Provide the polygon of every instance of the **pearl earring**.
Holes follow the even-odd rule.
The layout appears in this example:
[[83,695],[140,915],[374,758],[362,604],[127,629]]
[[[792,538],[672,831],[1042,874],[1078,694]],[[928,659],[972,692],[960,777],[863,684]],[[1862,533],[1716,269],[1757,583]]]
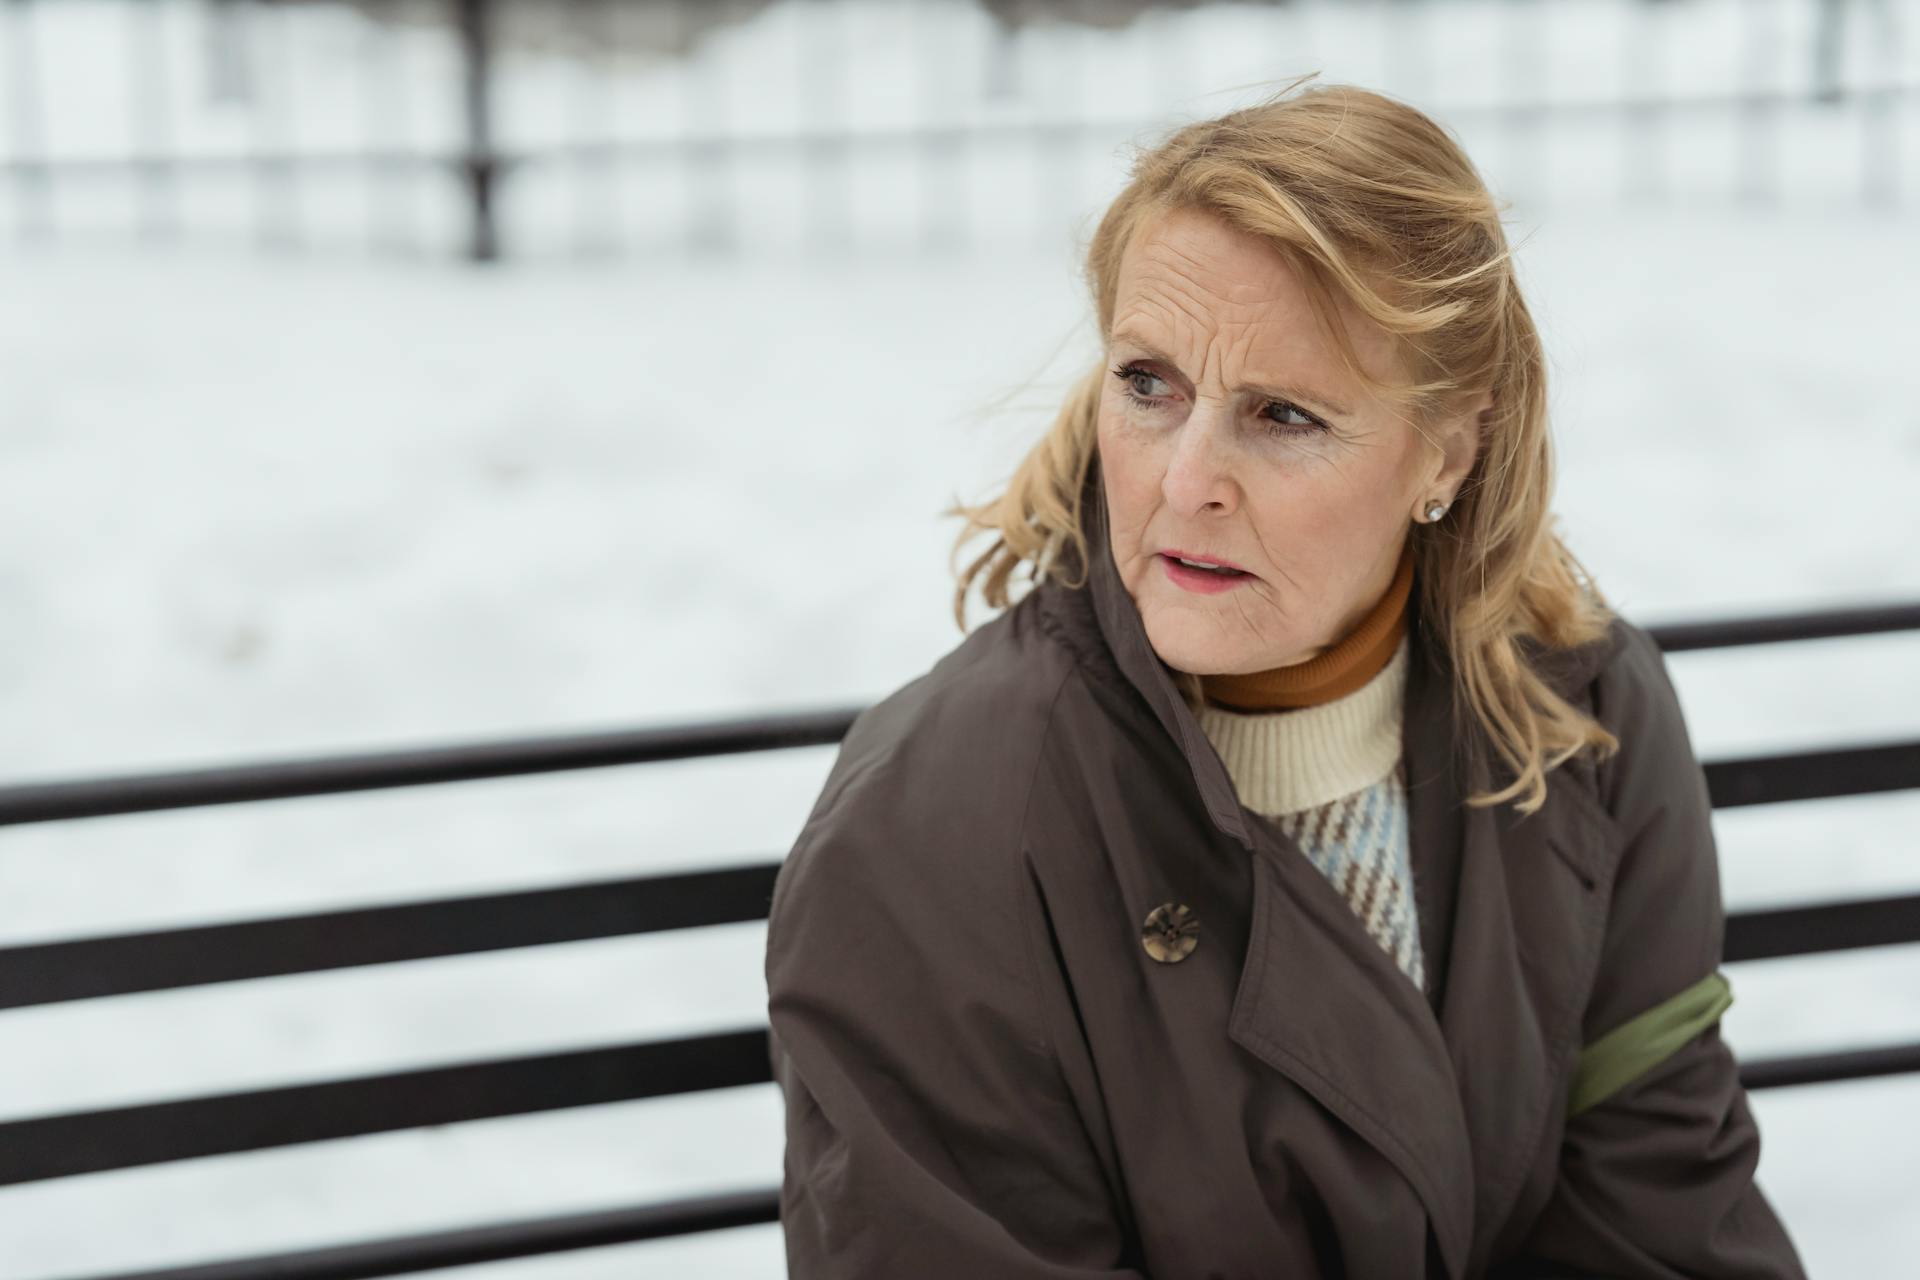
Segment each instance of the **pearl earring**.
[[1448,509],[1448,504],[1437,499],[1432,499],[1425,509],[1425,518],[1428,523],[1437,522]]

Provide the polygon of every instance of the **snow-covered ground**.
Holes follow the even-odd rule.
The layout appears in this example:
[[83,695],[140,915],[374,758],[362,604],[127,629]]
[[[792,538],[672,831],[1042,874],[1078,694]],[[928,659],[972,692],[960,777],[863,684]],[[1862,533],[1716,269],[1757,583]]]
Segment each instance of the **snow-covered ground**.
[[[1120,177],[1097,147],[1038,238],[951,260],[758,252],[732,262],[373,262],[341,251],[299,260],[204,245],[160,255],[93,234],[0,260],[0,779],[14,781],[870,702],[923,670],[959,640],[949,612],[950,500],[992,492],[1095,348],[1068,246]],[[1808,198],[1772,213],[1519,206],[1510,225],[1553,361],[1562,530],[1626,612],[1641,622],[1920,597],[1920,375],[1912,361],[1920,248],[1911,207],[1864,212]],[[0,830],[0,944],[759,860],[783,853],[833,757],[822,749]],[[764,925],[753,923],[0,1013],[0,1119],[762,1023]],[[777,1183],[781,1099],[767,1086],[473,1123],[0,1189],[0,1280],[49,1280]],[[1897,1276],[1920,1242],[1920,1077],[1756,1092],[1766,1187],[1818,1275]],[[1920,730],[1920,635],[1673,655],[1670,661],[1702,757],[1910,736]],[[1716,814],[1729,908],[1920,889],[1920,791]],[[1735,965],[1727,1037],[1745,1057],[1920,1040],[1920,946]],[[777,1226],[492,1266],[494,1276],[781,1275]],[[969,181],[978,208],[1024,207],[1034,174],[982,166]],[[1834,148],[1811,146],[1784,159],[1790,191],[1812,188]],[[1232,11],[1206,10],[1194,48],[1225,47]],[[1697,177],[1725,156],[1696,139],[1677,167]],[[1613,153],[1549,146],[1559,173]],[[1329,51],[1326,78],[1386,84]],[[792,203],[758,207],[756,229],[791,221]],[[1504,187],[1503,151],[1489,134],[1483,167]]]

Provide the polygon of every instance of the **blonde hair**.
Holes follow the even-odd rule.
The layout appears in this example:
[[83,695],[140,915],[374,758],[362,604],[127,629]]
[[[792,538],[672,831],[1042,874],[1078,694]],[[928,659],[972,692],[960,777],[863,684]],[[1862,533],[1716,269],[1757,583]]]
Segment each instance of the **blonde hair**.
[[[1180,127],[1150,149],[1137,148],[1129,182],[1106,210],[1086,252],[1084,268],[1103,338],[1110,332],[1122,254],[1139,229],[1176,208],[1205,211],[1268,241],[1296,268],[1349,373],[1420,431],[1491,390],[1491,408],[1476,460],[1443,522],[1410,529],[1420,609],[1451,658],[1457,703],[1471,708],[1514,780],[1505,788],[1468,797],[1477,808],[1520,797],[1518,811],[1533,814],[1547,799],[1546,774],[1590,745],[1605,759],[1620,743],[1595,717],[1568,703],[1526,660],[1523,637],[1556,649],[1577,647],[1606,636],[1613,612],[1591,576],[1556,535],[1549,505],[1553,470],[1542,343],[1519,289],[1498,206],[1456,140],[1424,113],[1378,93],[1335,83],[1292,93],[1309,74],[1255,105]],[[1006,608],[1010,576],[1023,563],[1035,585],[1046,577],[1077,588],[1062,565],[1089,565],[1079,496],[1096,448],[1096,421],[1105,361],[1076,379],[1049,430],[1018,465],[1001,495],[976,506],[958,502],[941,513],[966,519],[953,551],[983,531],[998,535],[958,576],[953,615],[964,634],[967,592],[978,578],[988,606]],[[1412,381],[1386,384],[1363,370],[1336,312],[1338,296],[1392,337]],[[1176,671],[1176,683],[1191,707],[1201,706],[1200,676]]]

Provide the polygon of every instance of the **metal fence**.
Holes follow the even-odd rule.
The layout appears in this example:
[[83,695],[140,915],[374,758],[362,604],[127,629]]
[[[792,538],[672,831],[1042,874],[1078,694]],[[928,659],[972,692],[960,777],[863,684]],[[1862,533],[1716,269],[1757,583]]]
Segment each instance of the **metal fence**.
[[[731,253],[773,242],[810,254],[843,251],[961,252],[1004,237],[1053,245],[1114,175],[1118,149],[1188,115],[1211,114],[1222,43],[1191,0],[787,0],[121,0],[113,39],[68,55],[119,59],[123,126],[114,142],[72,142],[61,118],[78,110],[44,41],[73,0],[0,0],[0,226],[33,243],[107,228],[159,243],[240,237],[283,248],[330,243],[492,260],[506,254]],[[1570,6],[1539,0],[1272,0],[1242,8],[1249,40],[1271,46],[1257,77],[1276,81],[1320,67],[1409,99],[1458,130],[1505,190],[1525,199],[1674,204],[1727,201],[1759,206],[1814,198],[1873,208],[1904,207],[1920,96],[1905,0],[1618,0]],[[351,86],[314,87],[296,54],[338,38],[327,14],[356,18]],[[1582,66],[1608,68],[1604,87],[1562,89],[1559,61],[1597,13],[1617,48],[1588,53]],[[981,15],[972,89],[955,83],[959,57],[947,34],[959,9]],[[770,76],[739,34],[777,20],[784,73]],[[853,109],[850,89],[885,74],[902,88],[889,110]],[[1438,34],[1464,25],[1476,32],[1466,82]],[[521,116],[564,96],[563,124],[532,129]],[[185,102],[224,104],[221,119],[187,127]],[[644,99],[626,124],[617,102],[629,89]],[[568,77],[547,89],[530,79],[558,67]],[[1111,85],[1146,81],[1119,107]],[[1818,153],[1817,178],[1797,176],[1806,153]]]
[[[396,1130],[772,1082],[767,1027],[755,1025],[715,1034],[516,1057],[0,1122],[0,1186]],[[628,879],[0,948],[0,1010],[200,985],[765,919],[780,861],[722,870]],[[838,743],[860,707],[716,723],[0,787],[0,826],[766,751]],[[111,1280],[352,1280],[778,1221],[779,1188],[754,1188],[731,1194],[463,1229],[114,1276]],[[1920,788],[1920,738],[1706,762],[1703,767],[1713,805],[1723,808]],[[1920,941],[1920,894],[1737,912],[1728,917],[1723,959],[1732,963]],[[1666,652],[1920,629],[1919,604],[1654,626],[1648,631]],[[1744,1062],[1742,1084],[1757,1090],[1920,1071],[1920,1043]]]

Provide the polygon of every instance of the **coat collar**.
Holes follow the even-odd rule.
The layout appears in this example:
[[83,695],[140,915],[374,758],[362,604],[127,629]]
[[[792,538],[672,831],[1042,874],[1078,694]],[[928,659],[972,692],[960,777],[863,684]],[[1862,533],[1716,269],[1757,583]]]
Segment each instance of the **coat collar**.
[[[1447,656],[1410,605],[1411,645],[1403,737],[1415,874],[1433,873],[1432,850],[1458,847],[1458,880],[1446,959],[1445,1003],[1439,1014],[1366,932],[1339,894],[1277,823],[1241,805],[1227,769],[1152,646],[1112,556],[1105,494],[1097,455],[1090,461],[1079,499],[1088,549],[1086,600],[1111,659],[1180,750],[1213,825],[1253,857],[1250,938],[1226,1031],[1236,1043],[1304,1088],[1393,1162],[1425,1202],[1447,1273],[1457,1278],[1483,1267],[1564,1088],[1564,1070],[1578,1049],[1580,999],[1597,959],[1612,865],[1598,812],[1559,769],[1549,776],[1550,802],[1534,816],[1463,805],[1464,795],[1489,785],[1489,755],[1471,717],[1458,715]],[[1578,650],[1548,654],[1538,669],[1567,693],[1588,681],[1603,652]],[[1534,904],[1572,903],[1560,916]]]
[[1137,607],[1125,588],[1112,555],[1105,490],[1097,454],[1090,460],[1080,496],[1082,524],[1089,546],[1088,591],[1104,642],[1123,674],[1146,701],[1186,759],[1206,809],[1218,828],[1252,851],[1255,840],[1228,771],[1173,682],[1169,667],[1153,650]]

